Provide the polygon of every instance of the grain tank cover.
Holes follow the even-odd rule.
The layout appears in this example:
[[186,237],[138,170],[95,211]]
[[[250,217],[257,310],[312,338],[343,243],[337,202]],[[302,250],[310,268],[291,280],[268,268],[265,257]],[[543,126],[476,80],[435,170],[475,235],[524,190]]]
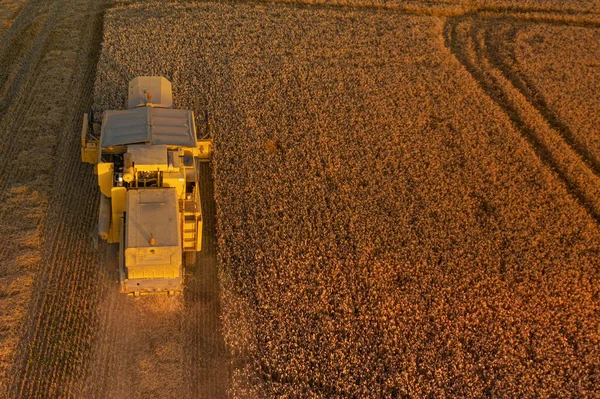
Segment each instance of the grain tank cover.
[[128,108],[131,109],[140,106],[144,106],[148,103],[152,103],[154,107],[168,108],[172,108],[173,104],[172,97],[172,87],[170,82],[164,77],[156,77],[143,76],[134,78],[129,84],[128,99]]
[[143,144],[139,145],[129,145],[127,148],[127,152],[131,155],[131,159],[134,163],[137,170],[147,171],[154,170],[152,171],[161,170],[166,171],[168,167],[168,153],[166,145],[148,145]]
[[127,278],[125,282],[125,291],[130,292],[138,290],[152,291],[161,290],[181,290],[182,266],[182,245],[180,231],[180,219],[177,195],[175,188],[165,188],[159,189],[147,188],[127,191],[126,219],[125,228],[125,251],[124,262]]
[[[172,247],[176,250],[180,250],[179,219],[176,189],[170,188],[163,188],[161,189],[150,189],[128,190],[127,195],[127,249],[134,248],[151,248]],[[149,244],[152,237],[155,241],[155,245]]]

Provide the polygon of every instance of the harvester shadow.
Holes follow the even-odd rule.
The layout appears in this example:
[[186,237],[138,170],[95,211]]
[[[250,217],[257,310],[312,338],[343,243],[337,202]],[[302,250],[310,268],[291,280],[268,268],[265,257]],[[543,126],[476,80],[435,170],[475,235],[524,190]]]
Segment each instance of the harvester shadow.
[[224,341],[221,320],[220,290],[218,272],[216,225],[216,210],[214,196],[214,184],[212,174],[212,166],[208,163],[201,163],[198,167],[198,178],[200,186],[203,223],[203,237],[202,250],[197,254],[195,266],[187,271],[191,275],[186,279],[184,293],[184,337],[187,350],[185,354],[186,380],[190,385],[186,390],[192,398],[200,397],[225,398],[227,390],[230,384],[230,357]]

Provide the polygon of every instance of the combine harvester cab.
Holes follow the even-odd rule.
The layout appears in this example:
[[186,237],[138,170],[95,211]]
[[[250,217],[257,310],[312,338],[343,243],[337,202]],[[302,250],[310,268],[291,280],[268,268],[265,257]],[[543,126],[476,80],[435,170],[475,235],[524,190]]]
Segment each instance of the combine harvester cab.
[[198,139],[193,111],[172,109],[171,83],[163,77],[136,77],[129,85],[128,110],[105,110],[99,122],[85,113],[81,139],[81,156],[83,162],[94,164],[100,190],[99,218],[96,239],[119,244],[119,267],[122,292],[135,295],[162,292],[173,294],[183,292],[184,266],[191,267],[195,262],[195,255],[202,247],[202,216],[199,186],[197,180],[197,162],[210,160],[212,142],[208,139]]

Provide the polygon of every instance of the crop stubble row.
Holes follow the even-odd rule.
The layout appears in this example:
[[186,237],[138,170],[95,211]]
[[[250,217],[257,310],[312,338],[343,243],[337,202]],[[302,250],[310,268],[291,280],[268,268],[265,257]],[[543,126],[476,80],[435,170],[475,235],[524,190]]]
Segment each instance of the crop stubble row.
[[[47,213],[48,199],[48,171],[36,166],[36,159],[29,158],[32,142],[39,146],[37,150],[38,159],[45,159],[56,140],[46,132],[52,129],[56,115],[49,115],[44,127],[32,117],[30,110],[39,109],[41,97],[35,98],[25,95],[32,91],[33,79],[24,87],[27,77],[31,78],[32,69],[40,62],[41,53],[36,50],[44,46],[53,27],[54,6],[44,12],[44,7],[29,3],[13,24],[13,28],[3,38],[0,59],[0,134],[2,138],[0,148],[3,155],[0,161],[0,184],[2,196],[0,203],[0,232],[3,238],[3,244],[0,250],[2,265],[0,269],[0,312],[3,326],[0,341],[2,352],[0,360],[0,379],[3,392],[9,377],[9,370],[14,359],[20,331],[30,300],[34,277],[39,267],[43,225]],[[57,75],[56,81],[61,81]]]
[[18,16],[0,42],[1,95],[0,128],[2,158],[0,180],[1,195],[2,263],[2,289],[7,295],[0,298],[3,322],[9,318],[8,329],[1,343],[3,351],[0,391],[2,397],[39,397],[68,396],[77,390],[77,380],[81,375],[92,333],[95,299],[100,292],[92,289],[99,259],[90,246],[89,233],[96,207],[94,184],[83,177],[91,172],[80,165],[77,132],[81,125],[81,114],[89,104],[97,54],[103,2],[67,1],[25,2]]

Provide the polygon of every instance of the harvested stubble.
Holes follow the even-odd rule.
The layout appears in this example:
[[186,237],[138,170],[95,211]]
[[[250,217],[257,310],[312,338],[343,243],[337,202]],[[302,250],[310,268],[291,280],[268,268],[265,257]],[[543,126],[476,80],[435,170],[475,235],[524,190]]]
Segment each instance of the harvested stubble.
[[82,178],[92,172],[80,164],[78,142],[74,140],[81,125],[81,116],[90,97],[100,39],[101,12],[105,5],[104,1],[0,1],[0,19],[12,12],[10,28],[0,35],[0,392],[0,398],[74,397],[77,385],[76,379],[81,375],[93,329],[94,314],[91,308],[97,294],[95,276],[98,258],[90,245],[88,233],[92,228],[97,196],[93,182]]
[[597,396],[600,358],[598,286],[599,228],[512,126],[508,118],[483,92],[444,46],[441,20],[368,12],[206,3],[191,5],[157,3],[118,7],[106,16],[105,39],[96,85],[98,108],[124,106],[126,81],[138,74],[162,74],[173,81],[176,107],[208,104],[217,148],[214,159],[224,326],[227,345],[237,359],[231,391],[232,397],[290,397],[505,396]]
[[10,28],[23,4],[25,0],[0,0],[0,41],[4,33]]

